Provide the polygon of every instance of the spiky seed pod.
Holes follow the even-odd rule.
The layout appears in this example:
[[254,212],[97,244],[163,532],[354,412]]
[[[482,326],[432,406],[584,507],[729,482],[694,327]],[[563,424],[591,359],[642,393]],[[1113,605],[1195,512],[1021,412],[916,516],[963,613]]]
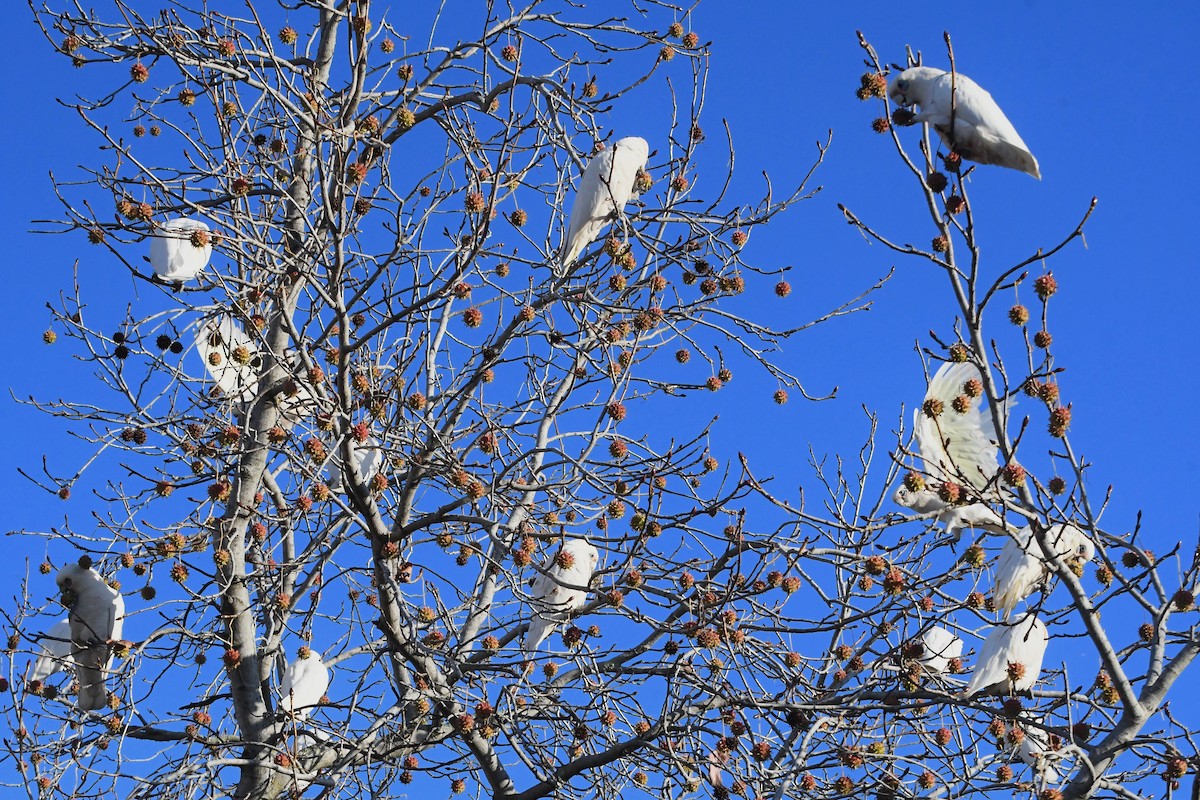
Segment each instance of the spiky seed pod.
[[670,183],[671,188],[677,193],[681,193],[687,190],[690,184],[690,182],[686,175],[680,174],[673,177]]
[[926,184],[930,190],[936,193],[941,193],[948,186],[948,179],[943,173],[937,172],[928,173],[926,180]]
[[1059,438],[1063,438],[1071,420],[1071,410],[1070,406],[1056,408],[1051,411],[1048,429],[1050,435]]
[[974,569],[981,569],[986,562],[986,554],[982,546],[976,544],[971,546],[963,553],[962,562]]
[[943,413],[944,409],[944,404],[939,398],[930,398],[925,400],[922,406],[922,410],[925,415],[930,418],[935,418]]
[[1067,487],[1063,478],[1056,476],[1049,480],[1047,487],[1048,491],[1056,496],[1065,493]]
[[888,132],[891,127],[891,123],[887,117],[878,117],[872,120],[871,127],[873,131],[880,134]]
[[774,402],[779,405],[787,404],[788,400],[788,393],[783,389],[777,389],[772,396]]
[[1027,474],[1025,469],[1020,465],[1015,463],[1011,463],[1004,466],[1001,471],[1002,480],[1007,484],[1011,486],[1018,486],[1024,483]]
[[894,125],[901,126],[907,126],[913,124],[913,120],[915,116],[913,112],[905,108],[897,108],[892,113],[891,120]]
[[969,360],[970,352],[967,346],[961,343],[956,343],[949,348],[950,361],[954,363],[965,363]]
[[699,45],[699,36],[694,32],[688,32],[681,37],[680,41],[683,46],[688,49],[693,49]]
[[964,394],[956,396],[952,401],[951,406],[956,413],[963,414],[967,413],[971,407],[971,398]]
[[731,236],[731,243],[736,247],[743,247],[748,240],[748,234],[743,230],[735,230]]
[[941,253],[949,252],[949,239],[944,235],[940,235],[933,238],[931,242],[931,248],[934,252]]
[[1195,598],[1194,594],[1189,590],[1180,588],[1173,596],[1172,601],[1177,611],[1182,612],[1187,611],[1194,607]]
[[395,42],[389,38],[384,38],[380,43],[380,51],[386,55],[393,53],[395,49]]
[[961,196],[956,195],[952,195],[946,199],[945,207],[948,214],[952,215],[956,215],[962,212],[965,207],[965,202]]
[[904,591],[906,584],[906,579],[904,574],[899,568],[893,567],[886,574],[883,581],[883,586],[885,593],[893,596],[898,595]]
[[1035,333],[1033,340],[1035,346],[1042,349],[1046,349],[1050,347],[1053,339],[1052,335],[1047,330],[1041,330]]
[[139,61],[130,67],[130,76],[133,81],[137,83],[145,83],[149,77],[149,69]]
[[609,446],[609,452],[611,457],[618,460],[625,458],[628,453],[628,447],[625,442],[618,440],[613,440]]
[[1057,291],[1057,284],[1056,280],[1052,274],[1048,273],[1037,278],[1034,283],[1034,290],[1040,300],[1045,301]]
[[477,307],[472,307],[462,311],[462,319],[465,325],[470,328],[477,328],[483,323],[483,313],[481,309]]
[[507,62],[516,62],[519,56],[519,52],[516,46],[509,44],[503,47],[501,51],[501,59]]
[[231,39],[226,39],[219,42],[217,48],[219,55],[226,58],[231,57],[236,53],[236,45]]

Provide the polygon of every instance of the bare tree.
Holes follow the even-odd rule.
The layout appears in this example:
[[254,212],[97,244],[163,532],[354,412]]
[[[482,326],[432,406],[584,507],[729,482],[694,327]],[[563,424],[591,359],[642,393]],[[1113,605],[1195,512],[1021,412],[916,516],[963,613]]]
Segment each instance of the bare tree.
[[[992,408],[1000,467],[983,488],[917,463],[903,481],[944,495],[938,512],[900,515],[887,501],[913,450],[901,429],[891,455],[877,454],[878,424],[853,463],[812,460],[805,496],[785,497],[745,459],[722,468],[706,434],[664,419],[677,398],[720,390],[738,368],[764,370],[778,382],[777,402],[804,387],[776,358],[777,345],[809,325],[773,330],[740,295],[747,287],[788,294],[784,277],[740,257],[750,233],[808,195],[805,185],[749,203],[727,200],[728,179],[698,156],[708,59],[684,8],[636,2],[609,17],[562,2],[446,5],[419,31],[361,1],[248,4],[239,17],[181,3],[152,18],[117,0],[95,14],[66,3],[32,9],[47,39],[79,65],[114,76],[112,93],[75,107],[110,159],[57,186],[65,214],[53,228],[102,248],[105,259],[86,258],[48,333],[89,366],[106,400],[39,402],[95,452],[71,475],[47,466],[41,485],[65,498],[84,473],[105,472],[91,521],[50,531],[55,550],[10,616],[8,779],[50,797],[397,797],[417,788],[507,798],[706,794],[721,797],[962,795],[993,790],[1134,796],[1176,784],[1196,757],[1190,726],[1165,710],[1166,694],[1198,646],[1179,612],[1192,610],[1197,564],[1103,530],[1067,432],[1071,410],[1058,395],[1050,340],[1032,333],[1019,307],[992,312],[1002,296],[1027,293],[1028,271],[1082,234],[1010,268],[982,264],[968,193],[970,169],[939,172],[928,137],[914,162],[891,133],[938,231],[931,249],[902,245],[845,211],[866,236],[945,269],[954,297],[952,339],[930,342],[930,358],[976,365],[981,385],[971,398]],[[1027,523],[1049,581],[1025,602],[1046,621],[1054,641],[1034,688],[1019,698],[961,692],[979,639],[1003,624],[988,609],[989,557]],[[29,654],[64,644],[43,634],[62,614],[49,575],[82,557],[125,596],[125,629],[66,649],[111,647],[107,710],[81,711],[69,654],[58,653],[65,676],[29,674]],[[652,146],[636,197],[577,258],[560,264],[561,233],[583,165],[621,136],[637,134]],[[97,259],[134,275],[137,289],[117,327],[84,301]],[[1001,519],[1000,531],[960,544],[936,518],[979,502]],[[211,247],[213,259],[194,280],[162,279],[142,258],[152,243],[195,261]],[[609,121],[640,92],[660,92],[663,128],[609,131]],[[1097,545],[1095,573],[1056,551],[1052,531],[1070,521]],[[1153,614],[1137,641],[1122,643],[1099,620],[1115,604]],[[935,622],[970,642],[964,654],[937,662],[928,637]],[[1007,399],[1023,391],[1045,404],[1046,428],[1021,424]],[[1060,639],[1097,656],[1100,675],[1072,676]],[[883,95],[883,69],[869,47],[863,96]],[[1033,283],[1044,328],[1055,282],[1045,275]],[[1023,336],[987,339],[992,316],[1015,320]],[[860,296],[813,323],[866,307]],[[1161,567],[1175,561],[1184,580],[1175,589]],[[1008,662],[1010,683],[1033,668]],[[67,585],[63,605],[82,602]]]

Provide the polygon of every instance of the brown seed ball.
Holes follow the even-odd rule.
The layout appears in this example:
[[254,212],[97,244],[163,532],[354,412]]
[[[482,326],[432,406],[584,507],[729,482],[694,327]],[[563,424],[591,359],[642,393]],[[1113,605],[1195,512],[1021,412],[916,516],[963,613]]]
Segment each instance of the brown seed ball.
[[1040,299],[1044,301],[1046,300],[1057,291],[1057,282],[1053,275],[1048,273],[1037,278],[1034,283],[1034,288],[1035,292]]
[[936,193],[940,193],[948,186],[948,179],[943,173],[937,172],[931,172],[926,179],[926,184],[930,190]]
[[891,127],[891,123],[887,117],[879,117],[872,120],[871,127],[873,131],[880,134],[888,132]]
[[779,281],[775,286],[774,290],[776,295],[781,298],[787,297],[793,289],[787,281]]
[[681,43],[685,48],[692,49],[698,46],[699,42],[699,36],[694,32],[688,32],[681,37]]
[[780,405],[788,403],[788,393],[782,389],[778,389],[773,394],[773,399],[775,403]]
[[1047,485],[1048,490],[1053,494],[1058,495],[1065,493],[1066,489],[1066,484],[1063,478],[1056,476],[1051,478]]
[[931,248],[934,252],[941,253],[948,252],[949,248],[949,238],[943,235],[938,236],[933,238],[931,244]]
[[962,197],[955,195],[951,195],[946,201],[945,205],[947,213],[951,215],[956,215],[962,212],[965,208],[965,202]]
[[1036,332],[1033,340],[1036,347],[1043,349],[1048,348],[1052,342],[1052,336],[1047,330],[1041,330]]

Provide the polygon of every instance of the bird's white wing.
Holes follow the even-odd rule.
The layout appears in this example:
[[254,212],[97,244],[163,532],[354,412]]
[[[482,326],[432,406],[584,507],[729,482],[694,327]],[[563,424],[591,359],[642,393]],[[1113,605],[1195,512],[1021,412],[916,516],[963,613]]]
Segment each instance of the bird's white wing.
[[[979,163],[1000,165],[1020,170],[1040,179],[1040,172],[1036,160],[1012,124],[989,93],[966,76],[958,75],[956,79],[957,87],[957,101],[954,111],[955,132],[951,146],[964,157]],[[948,73],[940,79],[944,84],[944,90],[938,93],[948,101],[950,77]],[[945,112],[949,120],[949,108]]]
[[[1030,611],[1011,624],[997,625],[988,635],[980,649],[972,676],[963,694],[968,697],[997,684],[1003,684],[1015,692],[1026,691],[1034,685],[1039,677],[1048,639],[1048,632],[1044,624]],[[1018,680],[1010,682],[1008,671],[1010,663],[1023,665],[1024,673]]]
[[28,681],[43,681],[55,672],[72,669],[72,656],[71,627],[68,619],[64,619],[54,625],[39,639],[39,655],[29,676]]
[[196,336],[196,348],[208,372],[221,390],[225,397],[245,402],[251,400],[257,392],[259,356],[255,342],[229,315],[224,314],[208,319],[198,326]]
[[194,279],[210,261],[212,247],[206,235],[200,247],[192,242],[193,232],[209,233],[209,226],[202,221],[183,218],[176,218],[163,224],[150,241],[150,263],[155,273],[165,281],[180,282]]
[[928,671],[938,673],[945,672],[951,660],[960,657],[963,649],[963,643],[961,639],[943,627],[935,626],[925,632],[922,637],[923,652],[920,660]]
[[574,558],[570,567],[561,567],[553,557],[534,579],[531,591],[532,597],[532,614],[529,628],[523,642],[523,650],[528,655],[534,654],[541,643],[549,636],[566,615],[578,610],[586,603],[588,585],[598,561],[598,551],[589,543],[581,539],[568,539],[560,548]]
[[280,708],[287,713],[291,713],[301,719],[306,717],[326,693],[330,682],[329,670],[315,651],[306,657],[298,657],[287,666],[280,687]]
[[81,710],[99,710],[107,704],[106,672],[110,663],[111,651],[109,641],[120,636],[123,628],[124,603],[118,591],[109,586],[95,570],[69,564],[59,572],[57,579],[60,588],[73,594],[73,601],[70,605],[69,621],[76,675],[79,686],[77,705]]
[[644,167],[648,154],[648,143],[637,137],[626,137],[595,155],[584,170],[571,210],[559,262],[564,267],[574,260],[611,220],[615,212],[620,210],[633,196],[637,174]]
[[1032,529],[1027,526],[1005,542],[995,564],[993,584],[993,600],[997,608],[1004,611],[1006,618],[1020,601],[1029,595],[1043,579],[1045,575],[1045,562],[1030,550],[1038,545],[1032,540]]
[[942,412],[933,418],[920,409],[915,412],[915,436],[925,469],[936,480],[966,481],[977,488],[981,488],[996,474],[998,446],[994,442],[995,431],[984,428],[984,422],[991,424],[990,412],[985,418],[979,407],[979,398],[973,398],[965,412],[955,411],[951,404],[962,394],[965,382],[979,377],[979,371],[971,364],[946,362],[941,366],[931,381],[925,399],[936,399],[942,403]]

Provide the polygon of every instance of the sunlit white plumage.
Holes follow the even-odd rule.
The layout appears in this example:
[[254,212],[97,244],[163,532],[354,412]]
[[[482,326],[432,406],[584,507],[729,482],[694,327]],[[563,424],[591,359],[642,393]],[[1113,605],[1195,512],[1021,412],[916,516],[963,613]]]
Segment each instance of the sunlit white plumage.
[[[979,398],[970,399],[970,405],[961,413],[953,408],[955,399],[964,395],[965,383],[980,378],[979,369],[968,363],[947,362],[942,365],[932,378],[923,405],[914,411],[914,438],[921,457],[923,471],[934,485],[949,481],[981,494],[994,477],[998,468],[992,408],[981,409]],[[933,488],[913,490],[901,485],[892,498],[897,504],[921,513],[939,513],[937,518],[949,532],[957,534],[961,528],[968,527],[1004,532],[1007,527],[999,515],[985,503],[953,505],[942,500]],[[941,413],[931,418],[923,409],[931,400],[941,404]]]
[[256,343],[228,314],[221,314],[204,321],[198,326],[195,340],[197,351],[204,363],[206,369],[226,398],[246,402],[252,399],[257,392],[259,367],[261,360]]
[[306,648],[302,648],[301,654],[288,665],[280,685],[280,708],[283,712],[294,715],[298,719],[305,719],[313,708],[318,705],[328,689],[330,682],[329,668],[323,663],[320,655]]
[[1040,179],[1039,164],[1011,123],[987,91],[961,73],[952,74],[935,68],[920,66],[906,69],[889,82],[888,95],[900,106],[920,105],[920,112],[913,117],[912,123],[930,123],[949,148],[964,158],[983,164],[993,164],[1018,170]]
[[923,633],[921,641],[923,649],[920,660],[926,671],[934,673],[945,673],[950,661],[961,656],[963,648],[963,641],[948,630],[939,626],[933,626]]
[[[1048,630],[1033,612],[1026,612],[1011,623],[998,624],[989,634],[981,646],[972,675],[963,693],[966,698],[982,692],[1018,693],[1031,689],[1038,679],[1049,639]],[[1012,680],[1009,674],[1010,664],[1019,664],[1023,669],[1019,678]]]
[[[1045,558],[1043,549],[1034,538],[1032,526],[1026,526],[1006,541],[996,562],[993,590],[993,599],[997,608],[1009,613],[1048,576],[1052,568]],[[1046,536],[1046,543],[1049,549],[1061,559],[1070,560],[1078,558],[1089,561],[1095,556],[1094,544],[1081,529],[1068,523],[1049,526]]]
[[637,175],[645,166],[649,152],[648,142],[638,137],[624,137],[595,155],[584,170],[572,207],[561,252],[560,263],[565,269],[623,208],[634,195]]
[[182,282],[196,278],[209,262],[213,248],[207,235],[200,237],[204,242],[199,247],[193,243],[193,233],[208,234],[209,226],[202,221],[185,218],[177,218],[168,221],[159,227],[150,242],[150,263],[157,276],[165,281]]
[[29,682],[46,680],[49,676],[58,671],[73,671],[73,665],[70,621],[66,618],[55,624],[39,639],[39,655],[28,678]]
[[[368,436],[362,444],[355,444],[352,459],[356,476],[361,483],[369,485],[373,478],[379,471],[383,461],[383,447],[379,441],[373,437]],[[329,469],[331,474],[329,484],[332,491],[341,493],[348,489],[343,474],[343,463],[340,447],[330,460]]]
[[[561,621],[585,604],[587,595],[586,589],[599,562],[599,553],[595,547],[583,539],[566,539],[557,555],[549,562],[533,581],[531,606],[533,613],[523,644],[524,653],[530,657]],[[563,561],[569,561],[569,565],[564,565]]]
[[[1059,756],[1050,747],[1049,735],[1040,727],[1030,724],[1023,724],[1022,729],[1025,735],[1017,749],[1017,754],[1023,762],[1033,767],[1035,771],[1045,783],[1053,783],[1058,781],[1058,773],[1052,764],[1057,762]],[[1042,722],[1041,718],[1037,718],[1033,721]]]
[[69,631],[72,642],[76,676],[79,687],[77,705],[81,710],[97,710],[105,707],[107,700],[105,677],[111,654],[110,641],[121,638],[124,615],[124,602],[119,592],[108,585],[97,571],[72,563],[59,571],[56,582],[63,596],[63,602],[69,609]]

